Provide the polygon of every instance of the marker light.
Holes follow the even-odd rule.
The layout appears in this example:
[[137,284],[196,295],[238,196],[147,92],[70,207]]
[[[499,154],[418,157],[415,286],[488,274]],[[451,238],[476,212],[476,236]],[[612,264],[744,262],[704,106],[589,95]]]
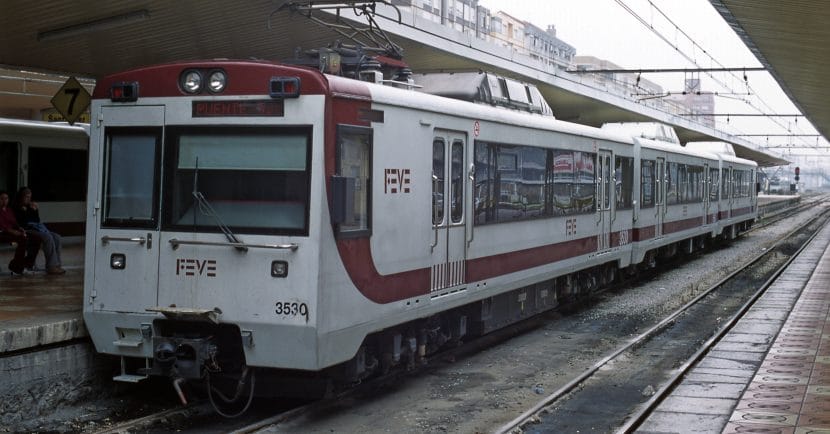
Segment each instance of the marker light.
[[271,98],[297,98],[300,94],[300,77],[271,77],[269,85],[269,91]]
[[110,264],[112,269],[125,269],[126,263],[126,258],[125,254],[118,253],[114,253],[111,255]]
[[200,92],[202,88],[202,76],[199,71],[192,70],[188,70],[183,73],[181,77],[180,82],[181,89],[188,93],[193,94]]
[[113,84],[110,90],[110,97],[113,102],[133,102],[138,99],[139,87],[138,82],[119,82],[114,84]]
[[286,277],[288,272],[288,263],[285,261],[273,261],[271,265],[271,273],[272,277]]
[[226,85],[226,80],[227,78],[225,72],[220,70],[215,70],[210,73],[208,81],[208,88],[211,92],[216,93],[220,92],[224,90]]

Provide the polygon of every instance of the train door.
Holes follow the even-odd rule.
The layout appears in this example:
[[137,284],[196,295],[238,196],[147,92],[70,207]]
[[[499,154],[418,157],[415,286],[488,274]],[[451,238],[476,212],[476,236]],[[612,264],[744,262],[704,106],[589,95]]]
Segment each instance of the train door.
[[4,190],[8,192],[10,196],[13,196],[19,187],[21,175],[21,144],[17,142],[8,142],[4,141],[0,143],[0,190]]
[[601,150],[598,152],[597,204],[597,214],[599,230],[598,241],[598,250],[602,251],[610,248],[610,235],[612,216],[612,209],[615,204],[614,196],[614,177],[612,176],[613,164],[613,157],[611,151]]
[[458,132],[436,130],[433,142],[432,197],[432,222],[434,234],[432,245],[431,290],[435,291],[465,283],[466,237],[466,201],[465,194],[468,190],[465,171],[466,163],[466,135]]
[[87,262],[86,267],[93,267],[93,310],[129,311],[138,306],[149,308],[157,305],[159,246],[159,211],[160,167],[164,118],[164,107],[146,106],[124,108],[102,107],[103,126],[90,137],[98,151],[97,159],[101,168],[97,189],[100,202],[96,202],[93,219],[94,225],[94,253],[92,263]]
[[656,180],[655,203],[656,220],[655,225],[655,237],[661,237],[663,234],[663,226],[666,210],[666,199],[667,177],[665,158],[656,158],[656,171],[655,176]]

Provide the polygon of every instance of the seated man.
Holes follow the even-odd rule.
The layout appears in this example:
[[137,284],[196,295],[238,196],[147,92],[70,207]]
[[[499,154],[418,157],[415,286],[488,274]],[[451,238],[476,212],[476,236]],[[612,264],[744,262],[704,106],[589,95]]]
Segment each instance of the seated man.
[[65,270],[61,268],[61,238],[58,234],[51,231],[41,222],[37,203],[32,201],[32,191],[27,187],[22,187],[19,191],[16,198],[16,205],[14,211],[16,220],[22,228],[25,228],[26,234],[29,239],[37,239],[41,243],[46,262],[47,274],[54,275],[64,274]]
[[9,198],[8,193],[4,191],[0,191],[0,242],[7,243],[17,243],[14,257],[8,265],[9,269],[15,274],[22,274],[25,268],[32,268],[38,251],[39,243],[37,240],[29,240],[25,230],[18,225],[13,211],[9,206]]

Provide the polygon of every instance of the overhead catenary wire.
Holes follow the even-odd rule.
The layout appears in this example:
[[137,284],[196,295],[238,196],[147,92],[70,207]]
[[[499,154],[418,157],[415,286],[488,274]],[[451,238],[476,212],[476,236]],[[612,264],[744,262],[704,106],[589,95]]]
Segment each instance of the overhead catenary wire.
[[[634,18],[676,51],[686,60],[692,64],[703,69],[696,59],[682,50],[677,42],[670,41],[668,37],[661,33],[653,24],[648,22],[639,14],[622,0],[616,0],[614,1]],[[761,109],[747,99],[741,100],[748,106],[762,114],[766,112],[768,118],[774,123],[786,131],[791,131],[792,129],[785,125],[772,113],[774,110],[764,99],[759,96],[749,84],[745,72],[742,77],[736,77],[734,72],[729,72],[733,77],[739,80],[743,80],[748,92],[754,96],[765,109]],[[699,44],[652,1],[647,0],[652,9],[652,14],[655,11],[666,20],[669,24],[675,28],[676,34],[679,33],[691,42],[693,49],[697,48],[713,62],[719,66],[725,68],[725,66],[711,55],[706,49]],[[705,73],[720,86],[731,91],[733,93],[737,93],[729,85],[716,77],[711,72]],[[799,131],[804,131],[797,127]]]

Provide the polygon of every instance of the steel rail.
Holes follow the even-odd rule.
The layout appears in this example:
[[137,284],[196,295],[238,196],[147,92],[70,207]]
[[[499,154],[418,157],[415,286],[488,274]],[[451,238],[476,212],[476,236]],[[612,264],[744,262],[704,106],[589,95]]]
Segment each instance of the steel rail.
[[211,404],[203,403],[194,405],[163,410],[146,416],[112,425],[92,432],[94,434],[118,434],[130,432],[133,430],[145,429],[172,416],[181,415],[188,417],[195,414],[206,413],[212,411]]

